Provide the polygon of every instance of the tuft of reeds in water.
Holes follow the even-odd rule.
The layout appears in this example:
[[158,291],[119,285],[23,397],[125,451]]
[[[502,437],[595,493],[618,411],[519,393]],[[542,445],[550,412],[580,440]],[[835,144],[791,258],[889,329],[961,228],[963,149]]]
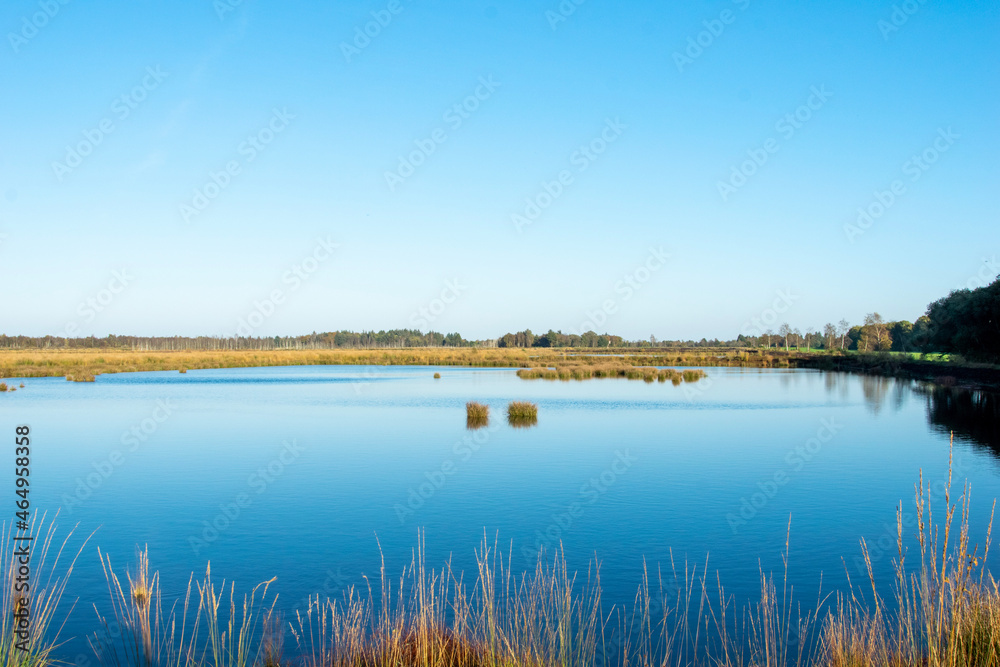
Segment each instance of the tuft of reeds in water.
[[163,606],[158,573],[150,571],[148,553],[145,549],[139,553],[137,567],[122,580],[113,570],[109,556],[99,553],[111,600],[111,615],[97,614],[102,630],[88,639],[99,663],[116,667],[182,667],[208,665],[216,667],[250,667],[261,663],[262,658],[273,653],[276,644],[267,641],[268,631],[277,617],[274,611],[275,597],[267,604],[268,588],[275,579],[256,585],[250,593],[239,597],[235,594],[235,584],[223,581],[218,590],[212,580],[210,566],[201,582],[190,577],[185,595],[166,611]]
[[535,569],[515,576],[511,562],[513,554],[505,554],[485,541],[476,553],[477,575],[471,585],[447,563],[438,571],[427,567],[422,536],[409,565],[395,584],[382,565],[378,589],[369,584],[365,592],[350,587],[340,600],[312,598],[305,613],[297,613],[291,632],[306,667],[538,667],[547,666],[584,667],[594,665],[601,625],[599,572],[595,565],[582,582],[569,572],[561,551],[550,560],[540,556]]
[[[0,605],[0,667],[42,667],[56,663],[55,654],[60,645],[59,634],[65,621],[58,621],[56,616],[67,582],[73,571],[76,561],[89,538],[85,539],[73,557],[63,556],[73,532],[72,529],[61,542],[56,542],[56,526],[43,515],[34,514],[28,530],[16,530],[5,522],[0,530],[0,570],[4,575],[2,598]],[[30,548],[31,588],[28,597],[19,590],[19,568],[23,565],[17,549],[25,543],[14,538],[27,535],[34,536]],[[24,623],[24,612],[30,615],[30,622]],[[75,605],[59,612],[69,614]]]
[[182,367],[178,369],[178,372],[181,373],[186,373],[188,369],[187,368],[182,366]]
[[8,386],[6,383],[0,382],[0,392],[4,392],[8,391]]
[[476,429],[488,426],[489,420],[489,406],[477,402],[471,401],[466,404],[467,416],[467,429]]
[[441,374],[439,372],[435,372],[433,376],[434,379],[439,379],[441,378]]
[[523,428],[532,426],[537,424],[537,419],[538,405],[533,403],[524,401],[514,401],[509,404],[507,410],[507,416],[508,424],[516,428]]
[[538,406],[534,403],[523,401],[514,401],[509,404],[507,410],[508,417],[525,418],[537,418]]

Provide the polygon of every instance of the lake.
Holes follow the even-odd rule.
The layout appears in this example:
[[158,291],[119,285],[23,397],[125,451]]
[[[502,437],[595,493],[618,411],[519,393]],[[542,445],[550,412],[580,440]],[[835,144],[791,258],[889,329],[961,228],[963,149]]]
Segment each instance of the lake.
[[[706,563],[738,602],[758,596],[760,568],[780,574],[790,519],[789,576],[805,605],[814,604],[821,577],[824,592],[845,586],[846,570],[858,581],[859,539],[868,540],[877,576],[890,590],[897,502],[910,514],[919,469],[939,495],[947,476],[950,429],[955,429],[955,479],[969,479],[973,489],[973,541],[981,541],[993,498],[1000,494],[996,398],[948,390],[927,394],[909,382],[806,370],[707,368],[708,378],[679,386],[611,378],[568,382],[518,379],[513,369],[329,366],[230,369],[102,375],[93,383],[70,383],[61,378],[27,378],[25,388],[0,397],[3,431],[12,437],[17,423],[32,429],[32,503],[36,511],[58,512],[62,534],[78,523],[72,545],[95,530],[67,587],[66,599],[80,599],[64,630],[63,658],[90,655],[82,636],[97,629],[93,603],[106,610],[109,598],[96,547],[123,573],[145,546],[168,599],[182,595],[192,572],[201,575],[210,560],[214,579],[236,580],[238,592],[274,576],[279,607],[291,615],[309,593],[337,596],[347,587],[378,579],[382,556],[392,575],[409,563],[422,529],[428,566],[439,567],[449,560],[473,578],[475,549],[485,540],[512,554],[514,568],[533,568],[539,550],[563,545],[570,568],[584,570],[592,559],[600,560],[605,603],[632,603],[644,567]],[[501,415],[512,400],[529,400],[539,405],[537,426],[511,429]],[[491,406],[490,427],[467,431],[464,404],[471,399]]]

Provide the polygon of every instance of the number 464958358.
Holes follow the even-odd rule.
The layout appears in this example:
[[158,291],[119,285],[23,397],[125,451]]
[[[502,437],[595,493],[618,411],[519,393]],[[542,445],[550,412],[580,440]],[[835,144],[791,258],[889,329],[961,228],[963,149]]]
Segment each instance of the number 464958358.
[[28,426],[17,426],[16,431],[16,448],[15,452],[16,494],[19,498],[15,503],[18,509],[17,518],[22,521],[28,521],[30,503],[28,497],[30,482],[29,477],[30,451],[29,447],[30,441],[29,436],[30,430]]

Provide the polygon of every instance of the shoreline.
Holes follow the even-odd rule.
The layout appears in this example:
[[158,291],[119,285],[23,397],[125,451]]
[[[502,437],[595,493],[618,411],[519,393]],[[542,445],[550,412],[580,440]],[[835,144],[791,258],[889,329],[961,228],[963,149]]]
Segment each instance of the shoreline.
[[225,368],[320,365],[441,366],[530,369],[545,366],[594,366],[608,364],[611,360],[627,366],[787,368],[804,368],[925,381],[944,386],[961,386],[972,389],[995,390],[1000,388],[1000,365],[920,359],[903,353],[812,352],[749,348],[662,348],[638,350],[632,348],[487,348],[434,347],[430,348],[292,350],[251,351],[243,350],[191,350],[145,351],[94,349],[0,349],[0,380],[45,377],[64,377],[77,381],[89,381],[101,374],[149,371],[180,371]]

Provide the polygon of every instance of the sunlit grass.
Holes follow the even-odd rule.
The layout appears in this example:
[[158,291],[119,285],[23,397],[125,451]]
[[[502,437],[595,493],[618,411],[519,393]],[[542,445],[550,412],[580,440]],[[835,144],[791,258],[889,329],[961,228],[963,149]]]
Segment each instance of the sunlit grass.
[[[788,578],[791,521],[782,553],[783,571],[777,575],[758,569],[760,597],[738,608],[709,566],[674,562],[642,569],[634,604],[607,606],[602,603],[601,569],[595,561],[581,574],[571,570],[562,551],[539,553],[532,569],[516,574],[513,559],[522,555],[485,541],[476,552],[476,570],[470,580],[447,562],[439,569],[428,568],[422,534],[409,564],[398,578],[385,571],[384,559],[378,575],[359,588],[349,587],[339,599],[315,596],[283,626],[267,581],[241,596],[232,584],[213,585],[210,570],[200,581],[190,580],[187,589],[168,610],[163,607],[158,577],[142,551],[137,568],[120,581],[106,556],[101,556],[111,595],[112,614],[99,617],[106,630],[119,629],[118,633],[93,636],[99,663],[116,667],[162,666],[235,667],[298,665],[305,667],[760,667],[983,667],[1000,665],[1000,587],[986,567],[990,537],[981,550],[969,543],[969,486],[957,503],[952,503],[950,474],[943,506],[931,510],[931,491],[921,478],[915,494],[919,546],[914,557],[905,551],[902,508],[897,508],[898,555],[895,579],[887,588],[876,583],[867,546],[860,545],[870,578],[832,596],[820,596],[812,609],[797,601]],[[48,655],[43,660],[6,665],[51,665]],[[293,643],[286,655],[282,642],[286,631]],[[882,590],[896,591],[891,603],[878,594]]]
[[466,404],[467,418],[467,428],[472,429],[481,428],[488,425],[489,421],[489,406],[476,402],[471,401]]
[[[60,606],[65,589],[78,557],[86,544],[86,539],[74,556],[64,553],[73,534],[71,529],[61,541],[56,540],[56,525],[44,515],[35,514],[28,530],[15,530],[5,522],[0,530],[0,569],[4,576],[2,597],[0,607],[0,667],[45,667],[56,664],[55,656],[61,644],[60,631],[67,615],[74,605]],[[15,541],[15,536],[34,536],[30,549],[31,587],[29,595],[23,595],[18,584],[24,580],[18,578],[23,557],[14,552],[24,541]],[[15,613],[25,606],[31,617],[26,629]]]

